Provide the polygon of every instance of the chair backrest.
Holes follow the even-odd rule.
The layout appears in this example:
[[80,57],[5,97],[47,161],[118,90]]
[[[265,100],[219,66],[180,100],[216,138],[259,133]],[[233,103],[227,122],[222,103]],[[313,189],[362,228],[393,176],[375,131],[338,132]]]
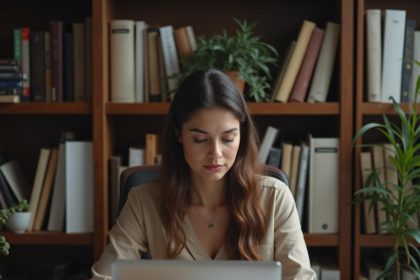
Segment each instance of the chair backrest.
[[[125,170],[121,173],[120,180],[120,193],[118,209],[118,214],[119,214],[127,198],[129,192],[131,188],[140,185],[154,181],[158,178],[159,170],[159,165],[146,165],[144,166],[138,166],[130,167]],[[282,170],[272,166],[265,165],[264,170],[264,174],[278,179],[287,185],[289,183],[287,174]]]

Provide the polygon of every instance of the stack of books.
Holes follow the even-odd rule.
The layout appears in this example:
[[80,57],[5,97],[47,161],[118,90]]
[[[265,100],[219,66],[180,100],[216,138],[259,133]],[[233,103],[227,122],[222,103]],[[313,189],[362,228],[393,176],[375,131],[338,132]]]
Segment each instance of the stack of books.
[[0,59],[0,103],[15,103],[20,102],[20,97],[23,91],[23,82],[25,79],[24,75],[21,70],[16,60],[10,59]]

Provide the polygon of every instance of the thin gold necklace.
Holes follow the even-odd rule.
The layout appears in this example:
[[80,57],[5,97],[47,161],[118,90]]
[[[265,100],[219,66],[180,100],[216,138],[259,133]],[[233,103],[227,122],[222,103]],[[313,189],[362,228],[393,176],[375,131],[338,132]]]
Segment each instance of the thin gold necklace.
[[193,209],[195,213],[206,221],[208,229],[211,230],[213,229],[215,225],[214,226],[214,221],[216,217],[216,214],[213,219],[210,220],[208,219],[203,215],[195,208],[193,208]]

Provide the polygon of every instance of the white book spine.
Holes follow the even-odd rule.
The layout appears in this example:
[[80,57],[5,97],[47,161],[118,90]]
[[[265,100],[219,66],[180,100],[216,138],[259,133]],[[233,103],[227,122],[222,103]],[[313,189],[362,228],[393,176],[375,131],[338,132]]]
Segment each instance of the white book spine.
[[309,197],[308,214],[308,233],[338,233],[338,215],[339,211],[338,206],[339,180],[339,143],[338,138],[314,138],[310,137],[310,163],[309,184],[308,193]]
[[134,21],[128,20],[114,20],[110,22],[110,52],[111,86],[111,102],[128,103],[135,103],[135,76],[134,53]]
[[[180,73],[179,64],[176,47],[174,37],[174,31],[172,26],[165,26],[160,28],[160,36],[162,49],[163,59],[166,76],[167,78]],[[176,80],[172,78],[167,80],[168,87],[169,91],[176,90],[177,85]]]
[[326,29],[324,39],[322,43],[320,52],[314,75],[308,97],[308,102],[326,102],[327,96],[329,89],[331,81],[333,70],[335,60],[338,46],[340,30],[340,25],[332,22],[327,22]]
[[383,59],[382,78],[382,84],[381,88],[382,92],[382,102],[391,103],[390,97],[393,97],[398,104],[400,102],[401,92],[401,81],[402,73],[404,41],[406,12],[401,10],[385,10],[384,27]]
[[276,138],[278,133],[278,129],[274,127],[270,126],[268,126],[265,133],[262,143],[260,147],[258,156],[258,160],[263,164],[266,162],[270,148],[271,148]]
[[382,49],[381,44],[382,40],[381,35],[381,11],[378,9],[368,9],[366,12],[366,43],[367,52],[366,50],[367,60],[367,98],[369,102],[381,102],[381,67]]
[[[413,64],[412,74],[411,78],[409,95],[410,97],[409,101],[412,102],[415,100],[415,93],[417,80],[420,75],[420,66],[414,63]],[[413,45],[414,50],[413,55],[413,59],[419,61],[420,63],[420,31],[415,31],[414,34],[414,47]],[[417,97],[417,101],[419,104],[420,100],[420,98],[418,95]]]
[[84,233],[93,232],[93,155],[92,142],[72,141],[67,141],[65,144],[65,185],[66,191],[65,195],[66,199],[66,233]]
[[135,103],[144,103],[145,89],[145,47],[146,43],[145,41],[146,23],[143,21],[137,21],[135,25],[135,84]]

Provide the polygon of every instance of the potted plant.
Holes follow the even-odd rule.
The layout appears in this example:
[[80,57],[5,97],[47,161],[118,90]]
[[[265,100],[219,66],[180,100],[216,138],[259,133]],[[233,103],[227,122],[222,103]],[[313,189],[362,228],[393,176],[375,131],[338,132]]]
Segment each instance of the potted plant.
[[[380,223],[380,232],[395,236],[395,242],[392,251],[379,277],[381,279],[400,279],[403,268],[414,273],[416,279],[420,279],[420,269],[419,264],[420,252],[415,243],[420,244],[420,231],[419,226],[413,227],[408,224],[415,222],[413,218],[418,212],[420,208],[420,117],[417,111],[416,101],[409,105],[409,114],[405,113],[401,106],[392,99],[392,103],[400,125],[393,124],[384,113],[383,118],[383,123],[369,123],[363,126],[355,135],[353,142],[367,132],[373,129],[379,131],[389,142],[395,152],[390,158],[392,164],[391,168],[395,169],[398,176],[398,184],[394,184],[381,182],[377,169],[371,171],[363,187],[355,193],[357,203],[367,201],[370,205],[370,209],[378,202],[383,205],[383,210],[388,218],[386,222]],[[420,75],[416,82],[415,101],[420,93]],[[375,144],[365,144],[361,146],[372,146]],[[420,62],[414,61],[419,66]]]
[[268,65],[271,64],[276,65],[278,54],[274,47],[260,40],[261,39],[253,34],[255,23],[250,24],[246,21],[241,21],[234,19],[238,26],[235,35],[230,36],[224,29],[221,34],[217,34],[208,37],[202,36],[197,38],[197,48],[191,55],[187,56],[181,60],[181,73],[178,77],[178,84],[187,76],[193,72],[200,70],[205,70],[211,68],[215,68],[225,72],[228,75],[236,82],[239,89],[243,92],[243,82],[248,85],[247,97],[258,102],[267,100],[266,92],[270,89],[269,79],[271,79],[270,71]]
[[[29,206],[27,200],[23,200],[16,205],[6,209],[0,209],[0,224],[6,224],[7,229],[17,232],[22,232],[26,230],[29,224],[30,218],[30,212],[28,212]],[[0,235],[0,254],[8,255],[9,253],[10,246],[5,237]]]

